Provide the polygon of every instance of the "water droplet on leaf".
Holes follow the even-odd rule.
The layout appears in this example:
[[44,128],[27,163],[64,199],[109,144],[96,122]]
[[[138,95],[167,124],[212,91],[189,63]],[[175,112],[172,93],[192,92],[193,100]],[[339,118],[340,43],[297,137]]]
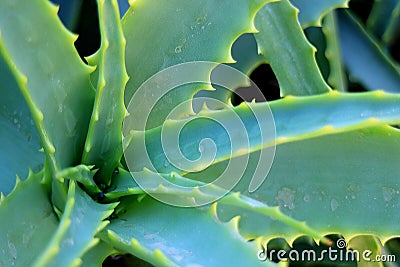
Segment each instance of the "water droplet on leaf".
[[336,210],[337,209],[339,205],[338,201],[334,198],[332,198],[331,200],[331,204],[330,202],[332,212]]
[[182,52],[182,46],[177,46],[175,49],[175,53],[177,53],[177,54]]
[[291,188],[284,187],[279,191],[276,197],[276,201],[277,200],[279,205],[285,207],[289,209],[294,209],[294,205],[295,191],[290,189]]

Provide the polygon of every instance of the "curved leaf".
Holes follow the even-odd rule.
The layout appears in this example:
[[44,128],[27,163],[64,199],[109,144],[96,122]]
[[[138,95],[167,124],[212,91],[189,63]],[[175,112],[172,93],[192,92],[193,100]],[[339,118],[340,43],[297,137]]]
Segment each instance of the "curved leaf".
[[101,241],[92,248],[86,253],[84,255],[82,258],[82,262],[81,267],[85,267],[102,266],[102,265],[104,261],[107,257],[118,253],[113,247],[106,243],[102,241]]
[[335,89],[342,92],[347,91],[346,79],[344,75],[343,65],[341,60],[341,56],[338,37],[338,30],[336,14],[334,10],[326,15],[323,21],[322,30],[326,39],[326,45],[325,56],[329,63],[329,67],[330,71],[328,79],[329,84]]
[[28,6],[25,1],[6,1],[0,2],[0,51],[11,70],[28,105],[42,141],[45,152],[49,160],[49,164],[54,174],[60,169],[79,162],[85,140],[94,93],[89,80],[91,69],[82,62],[73,44],[76,37],[66,30],[57,16],[57,9],[47,1],[43,0],[30,1]]
[[[186,202],[188,207],[198,203],[210,203],[216,199],[215,196],[224,196],[218,199],[217,204],[221,204],[243,209],[277,220],[287,225],[296,229],[304,234],[309,235],[316,239],[320,240],[327,241],[322,235],[310,228],[303,222],[296,221],[285,215],[276,207],[270,207],[263,203],[238,193],[231,192],[226,194],[225,190],[214,185],[204,189],[204,183],[182,177],[174,173],[167,175],[162,175],[163,180],[159,184],[157,177],[158,174],[145,170],[143,172],[131,173],[121,170],[113,181],[114,190],[105,194],[106,201],[111,201],[123,197],[135,195],[149,194],[156,197],[162,196],[162,199],[166,199],[167,196],[171,198],[179,198],[182,206]],[[133,177],[140,177],[147,180],[145,192],[135,181]],[[180,186],[180,188],[170,187],[171,184]],[[237,216],[241,215],[238,208]]]
[[128,252],[157,266],[274,266],[275,264],[268,262],[262,262],[257,259],[257,247],[253,244],[245,241],[239,234],[237,230],[237,218],[232,220],[228,223],[221,223],[216,215],[215,206],[203,210],[195,208],[185,209],[166,205],[147,197],[138,202],[130,197],[122,201],[120,209],[124,210],[116,219],[112,220],[106,231],[101,234],[100,238],[116,247],[117,249]]
[[51,239],[53,234],[56,232],[58,225],[58,219],[56,215],[53,211],[52,205],[49,199],[49,194],[46,187],[40,183],[45,174],[42,172],[35,174],[31,172],[28,177],[24,182],[17,182],[15,188],[6,198],[1,200],[0,205],[0,238],[0,265],[5,266],[31,266],[32,263]]
[[392,46],[396,41],[400,32],[399,28],[400,24],[400,2],[397,2],[397,4],[392,11],[389,23],[387,28],[384,33],[382,37],[383,42],[388,46]]
[[[391,20],[394,16],[392,12],[398,3],[398,0],[383,0],[381,1],[375,1],[372,7],[372,9],[369,15],[366,23],[367,29],[370,33],[375,35],[379,40],[383,35],[387,29],[389,25]],[[391,13],[391,16],[387,15]]]
[[0,139],[2,142],[0,153],[0,191],[7,195],[13,188],[15,184],[15,179],[16,175],[23,178],[27,177],[29,168],[38,171],[43,167],[44,154],[38,151],[41,147],[40,138],[34,125],[28,108],[9,69],[1,55],[0,56]]
[[[323,234],[340,233],[347,238],[361,234],[375,234],[384,240],[398,234],[399,230],[398,222],[399,218],[400,193],[400,184],[398,180],[399,165],[400,131],[388,126],[383,127],[369,128],[350,132],[331,135],[279,145],[277,149],[275,159],[267,178],[261,187],[253,193],[248,193],[247,188],[248,180],[254,166],[249,165],[240,183],[234,190],[242,193],[270,205],[279,205],[286,214],[297,220],[304,220],[312,228]],[[252,219],[240,221],[239,230],[245,236],[254,237],[254,234],[261,235],[276,233],[276,237],[285,237],[289,240],[301,234],[288,228],[278,221],[268,220],[264,217],[251,213],[242,217]],[[219,206],[222,219],[229,220],[239,212],[227,206]],[[200,173],[198,177],[204,174]]]
[[[127,104],[140,86],[149,78],[163,69],[180,63],[192,61],[211,61],[221,63],[233,63],[230,50],[233,43],[242,33],[255,32],[253,21],[256,12],[269,0],[253,0],[241,1],[215,0],[187,1],[183,2],[178,0],[158,1],[147,1],[139,0],[134,2],[123,18],[122,25],[127,42],[126,53],[127,71],[131,78],[127,84],[125,95],[125,103]],[[190,101],[195,94],[201,89],[210,89],[210,84],[196,83],[191,85],[181,86],[164,95],[154,108],[155,112],[151,113],[147,128],[152,128],[160,125],[175,106],[183,102],[178,118],[193,113]],[[151,91],[144,96],[140,96],[141,105],[137,106],[131,114],[141,114],[154,104]],[[205,69],[199,76],[204,77],[203,81],[209,81],[211,69]],[[221,16],[222,11],[226,16]]]
[[99,240],[94,238],[95,234],[106,226],[108,222],[102,220],[109,216],[113,212],[114,208],[117,204],[97,204],[84,192],[76,184],[72,179],[70,182],[67,202],[57,230],[43,252],[36,261],[34,266],[76,266],[81,264],[81,257],[87,250],[96,245]]
[[350,75],[357,79],[369,90],[384,90],[390,92],[400,92],[400,73],[394,62],[386,55],[384,53],[378,45],[375,39],[366,32],[358,21],[348,12],[342,11],[338,13],[339,37],[342,57],[345,64],[348,69]]
[[[211,138],[218,148],[211,164],[223,161],[229,158],[241,155],[275,145],[330,134],[390,123],[395,124],[400,123],[400,95],[385,93],[381,91],[364,93],[341,93],[334,91],[326,94],[307,97],[289,97],[269,103],[244,103],[236,107],[219,111],[204,111],[196,117],[177,121],[168,121],[165,125],[145,132],[134,132],[134,137],[131,143],[125,151],[125,156],[131,171],[140,171],[145,167],[163,173],[176,172],[180,174],[185,174],[189,171],[178,168],[179,159],[183,159],[180,153],[190,160],[199,159],[201,147],[203,152],[212,151],[212,145],[201,144],[202,139]],[[261,118],[270,107],[275,121],[276,133],[276,140],[272,139],[271,129],[260,129],[256,117]],[[162,142],[161,133],[165,136],[163,140],[169,141],[177,139],[177,129],[182,129],[179,133],[179,150],[167,151],[164,148],[169,142]],[[230,146],[244,134],[248,136],[249,145],[243,144],[236,151]],[[231,133],[224,128],[227,125],[238,125],[235,114],[239,117],[245,126],[246,132],[242,132],[240,127],[235,128]],[[200,160],[191,168],[191,173],[203,168],[207,158]],[[214,121],[224,122],[223,127]],[[217,177],[214,175],[205,175],[205,177]],[[145,141],[146,147],[142,146]],[[148,154],[149,158],[144,157]]]
[[307,95],[318,94],[330,91],[330,87],[327,85],[322,76],[315,60],[315,49],[307,40],[301,27],[298,22],[297,17],[298,11],[290,4],[289,0],[281,0],[281,1],[264,6],[257,14],[255,22],[256,26],[259,31],[255,36],[261,52],[271,66],[278,80],[282,96],[289,95]]
[[99,169],[96,174],[97,181],[106,186],[108,186],[113,172],[119,163],[122,156],[122,124],[126,111],[124,104],[124,93],[125,85],[128,79],[125,68],[125,39],[123,36],[119,16],[117,1],[98,1],[100,24],[100,30],[102,37],[98,69],[99,73],[95,102],[84,151],[82,158],[82,163],[95,165]]
[[303,27],[316,26],[320,26],[322,18],[332,10],[336,8],[347,8],[349,0],[310,0],[306,1],[300,0],[291,0],[292,4],[298,8],[300,12],[299,13],[299,21]]

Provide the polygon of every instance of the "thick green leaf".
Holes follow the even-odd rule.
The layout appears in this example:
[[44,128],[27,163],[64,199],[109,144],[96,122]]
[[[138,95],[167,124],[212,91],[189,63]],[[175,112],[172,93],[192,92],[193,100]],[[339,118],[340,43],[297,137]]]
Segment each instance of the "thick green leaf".
[[325,81],[328,79],[330,70],[329,62],[326,57],[325,53],[327,44],[327,41],[323,32],[323,28],[321,27],[309,27],[303,30],[306,36],[309,41],[315,48],[316,49],[315,58],[322,75]]
[[369,90],[374,90],[381,89],[390,92],[400,92],[400,73],[393,60],[388,57],[381,49],[374,38],[368,34],[358,21],[348,12],[340,11],[338,13],[339,37],[342,57],[350,75],[358,80]]
[[396,5],[391,13],[391,15],[389,23],[382,37],[383,42],[389,47],[395,44],[398,37],[400,33],[399,26],[400,28],[400,2],[397,1],[397,5]]
[[93,177],[96,171],[97,170],[92,170],[92,166],[87,166],[82,164],[74,167],[66,168],[61,171],[57,174],[57,178],[60,180],[67,179],[76,181],[82,184],[85,189],[87,193],[89,193],[93,195],[95,194],[99,194],[101,191],[97,185],[96,184]]
[[83,148],[93,102],[94,91],[90,85],[89,76],[91,69],[82,62],[73,45],[76,37],[66,30],[57,16],[57,8],[51,5],[48,1],[42,0],[30,1],[28,6],[25,1],[6,0],[0,2],[0,52],[9,66],[24,97],[32,114],[33,119],[40,135],[44,149],[49,160],[49,164],[53,172],[79,162]]
[[[319,240],[324,240],[323,236],[306,225],[302,222],[296,221],[281,213],[279,209],[275,207],[271,207],[261,202],[237,193],[228,193],[224,190],[214,185],[206,187],[204,183],[182,177],[174,173],[167,175],[160,175],[144,169],[144,172],[129,173],[121,169],[119,174],[114,177],[112,186],[114,190],[105,194],[106,201],[110,201],[128,196],[137,195],[148,194],[162,202],[166,200],[172,203],[178,203],[182,206],[199,206],[210,203],[218,199],[218,203],[240,208],[278,220],[296,229],[304,234],[311,236]],[[146,181],[145,187],[145,191],[133,180],[139,178]],[[171,202],[171,199],[176,200]]]
[[[253,21],[256,12],[269,0],[251,0],[245,1],[217,0],[187,1],[171,0],[165,1],[153,0],[147,1],[137,0],[124,16],[122,24],[127,43],[126,52],[127,71],[131,78],[127,85],[125,93],[125,103],[127,104],[139,87],[149,78],[163,69],[180,63],[192,61],[212,61],[220,63],[233,63],[230,50],[233,43],[242,33],[255,32]],[[147,128],[152,128],[160,125],[174,107],[183,102],[178,117],[193,113],[190,100],[200,89],[211,88],[205,83],[196,83],[191,85],[181,86],[163,95],[150,116]],[[131,114],[144,114],[156,102],[157,90],[151,90],[142,95],[138,96],[140,101]],[[211,69],[205,69],[195,77],[203,77],[200,81],[209,81]]]
[[330,87],[327,85],[322,76],[315,60],[315,49],[307,40],[297,18],[298,11],[292,6],[288,0],[281,0],[281,1],[269,4],[265,6],[258,12],[255,22],[256,26],[259,31],[255,36],[261,52],[271,66],[278,80],[282,96],[289,95],[307,95],[318,94],[330,91]]
[[29,168],[38,171],[42,168],[44,157],[43,153],[39,152],[41,145],[39,136],[31,118],[29,110],[8,67],[5,63],[1,55],[0,56],[0,138],[1,142],[0,157],[0,192],[7,194],[11,191],[15,184],[16,175],[22,178],[27,177]]
[[[187,160],[199,159],[202,151],[206,155],[213,154],[213,143],[201,141],[207,138],[212,139],[217,149],[212,164],[237,156],[277,144],[285,143],[330,134],[390,123],[395,124],[400,123],[400,95],[385,93],[381,91],[354,94],[334,92],[308,97],[289,97],[269,103],[244,103],[236,107],[219,111],[204,111],[196,117],[177,121],[168,121],[165,125],[145,132],[135,132],[133,140],[124,153],[131,171],[141,171],[145,167],[163,173],[176,172],[180,174],[201,170],[205,168],[210,158],[203,155],[199,161],[183,166]],[[260,122],[255,119],[267,115],[270,107],[275,121],[276,133],[276,141],[270,129],[260,129]],[[233,144],[247,136],[249,143],[244,143],[235,150]],[[165,150],[175,139],[179,139],[179,148]],[[239,117],[245,128],[241,128],[235,115]],[[231,127],[236,124],[233,130],[229,132],[227,126]],[[215,175],[209,174],[204,177],[215,178]],[[161,140],[161,133],[165,136]],[[186,158],[182,158],[181,152]]]
[[98,68],[99,76],[94,107],[82,159],[83,164],[92,164],[99,168],[96,174],[97,181],[102,184],[108,186],[114,169],[117,167],[122,156],[122,124],[126,111],[124,104],[124,93],[125,85],[128,79],[125,68],[125,46],[126,42],[122,32],[119,15],[117,1],[103,1],[98,1],[99,10],[100,30],[102,38],[102,44],[100,50],[100,56]]
[[296,6],[299,10],[299,21],[303,27],[314,26],[320,26],[322,18],[333,9],[342,7],[343,8],[347,7],[349,0],[309,0],[305,1],[301,0],[291,0],[294,6]]
[[[376,257],[384,254],[383,246],[380,242],[378,238],[370,235],[359,235],[361,236],[356,236],[349,241],[346,247],[362,253],[365,251],[370,251],[370,254],[364,255],[364,258],[361,254],[360,260],[357,264],[358,267],[383,267],[385,266],[384,262],[375,261]],[[366,255],[369,260],[368,262],[365,258]],[[387,267],[391,266],[390,263]]]
[[[277,147],[275,159],[267,178],[261,187],[253,193],[248,193],[247,189],[253,166],[249,165],[243,179],[234,190],[243,193],[270,205],[279,205],[285,213],[297,220],[304,220],[312,228],[324,234],[341,233],[347,239],[359,234],[375,234],[384,240],[399,233],[399,226],[400,184],[398,178],[399,168],[400,131],[388,126],[375,128],[368,128],[351,132],[325,136],[281,145]],[[270,236],[275,233],[277,237],[286,237],[289,241],[301,233],[292,230],[278,221],[268,220],[264,217],[252,213],[242,216],[239,227],[241,233],[246,237],[250,237],[266,235]],[[221,218],[228,220],[238,213],[237,209],[220,205]],[[204,174],[200,172],[199,177]]]
[[128,252],[157,266],[274,266],[275,264],[267,262],[262,262],[257,259],[257,247],[253,244],[245,241],[237,231],[238,218],[232,220],[228,223],[221,223],[216,215],[214,206],[208,209],[189,208],[189,209],[174,207],[161,203],[147,196],[138,203],[135,198],[127,198],[121,202],[121,209],[125,211],[118,214],[118,218],[113,220],[107,227],[107,231],[101,234],[100,238],[116,247],[117,249]]
[[326,46],[325,55],[329,63],[329,67],[330,71],[328,79],[329,84],[335,89],[339,91],[347,91],[346,78],[344,77],[344,73],[339,44],[338,35],[336,12],[332,11],[326,15],[323,21],[322,28],[326,41]]
[[399,1],[397,0],[382,0],[378,1],[374,1],[372,9],[369,15],[366,23],[367,29],[370,33],[375,35],[379,39],[381,38],[387,29],[393,16],[392,12],[395,7]]
[[77,266],[81,264],[81,256],[88,250],[96,244],[99,240],[94,238],[95,234],[106,226],[109,221],[101,221],[112,213],[117,204],[97,204],[84,192],[76,184],[72,179],[70,182],[67,202],[57,230],[43,252],[35,263],[35,267],[44,266]]
[[33,262],[46,246],[57,229],[58,225],[58,219],[52,208],[47,189],[40,183],[44,176],[43,172],[36,174],[30,173],[26,181],[17,183],[15,188],[6,198],[1,200],[0,205],[0,266],[31,266]]
[[110,245],[102,241],[101,241],[92,248],[86,253],[84,255],[82,258],[82,262],[81,267],[87,267],[102,266],[102,264],[107,257],[118,253],[118,251],[116,250]]

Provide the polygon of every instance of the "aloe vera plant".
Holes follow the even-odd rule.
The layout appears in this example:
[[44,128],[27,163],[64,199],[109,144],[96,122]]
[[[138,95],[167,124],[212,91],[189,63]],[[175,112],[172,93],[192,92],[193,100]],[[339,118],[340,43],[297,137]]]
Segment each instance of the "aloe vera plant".
[[[84,60],[73,45],[78,37],[65,27],[77,24],[71,10],[61,23],[57,7],[46,0],[0,0],[0,139],[2,143],[0,154],[0,266],[100,266],[121,255],[130,255],[131,265],[140,264],[159,266],[288,266],[297,260],[277,259],[266,252],[272,245],[289,253],[299,244],[310,246],[316,251],[326,248],[370,251],[369,257],[396,254],[400,201],[399,169],[400,133],[395,126],[400,124],[400,81],[399,68],[393,52],[399,36],[396,27],[399,21],[397,1],[373,1],[373,10],[364,21],[357,17],[356,0],[315,1],[221,0],[183,1],[137,0],[120,13],[117,0],[97,0],[101,45],[98,51]],[[246,77],[262,64],[269,64],[279,83],[280,100],[232,104],[236,89],[254,84]],[[359,266],[391,266],[390,259],[385,263],[361,258]],[[324,262],[339,264],[354,264],[356,260],[345,261],[325,258]],[[357,82],[365,92],[352,92],[352,85]],[[69,8],[79,10],[82,5],[72,0]]]

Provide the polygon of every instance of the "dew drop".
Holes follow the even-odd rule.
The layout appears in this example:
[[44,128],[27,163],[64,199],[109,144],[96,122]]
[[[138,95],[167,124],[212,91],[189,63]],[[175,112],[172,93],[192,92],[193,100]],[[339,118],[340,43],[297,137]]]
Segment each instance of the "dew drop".
[[77,121],[74,114],[73,114],[72,110],[68,109],[66,109],[64,113],[65,114],[64,117],[66,125],[68,135],[70,136],[74,135],[74,133],[76,129]]
[[182,52],[182,46],[177,46],[175,49],[175,53],[177,53],[177,54]]
[[303,199],[305,202],[309,202],[310,200],[310,196],[309,195],[305,195],[303,198]]
[[200,25],[204,23],[205,19],[206,18],[200,17],[196,19],[196,23]]
[[25,233],[22,235],[22,241],[24,245],[27,245],[30,239],[29,235]]
[[106,121],[106,125],[108,126],[112,124],[114,120],[112,119],[114,118],[108,118]]
[[339,205],[338,201],[334,198],[332,198],[331,201],[330,205],[331,207],[332,212],[336,210],[337,209]]
[[294,209],[294,205],[295,191],[294,191],[289,188],[285,187],[278,191],[276,198],[277,202],[278,200],[279,205],[287,208],[291,210],[292,209]]
[[66,238],[68,239],[64,239],[66,240],[64,241],[67,245],[72,246],[74,245],[74,241],[73,238]]
[[396,194],[396,190],[392,188],[384,187],[382,188],[383,192],[383,198],[385,202],[388,202],[392,200],[394,195]]
[[8,241],[8,245],[9,251],[11,255],[13,258],[14,259],[18,258],[17,257],[17,251],[15,246],[12,242]]
[[166,159],[164,162],[163,166],[166,167],[168,167],[170,164],[168,160]]

